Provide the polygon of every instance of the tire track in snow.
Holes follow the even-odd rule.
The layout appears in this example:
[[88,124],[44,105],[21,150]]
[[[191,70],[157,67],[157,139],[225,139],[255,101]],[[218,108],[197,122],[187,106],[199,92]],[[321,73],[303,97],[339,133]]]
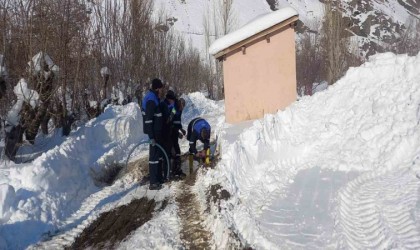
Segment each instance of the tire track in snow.
[[282,195],[283,188],[289,184],[289,180],[292,180],[296,174],[297,169],[304,168],[310,166],[300,159],[296,158],[293,158],[270,164],[275,168],[288,169],[283,175],[279,176],[274,176],[272,171],[268,170],[262,176],[266,177],[260,179],[248,187],[244,187],[244,193],[247,192],[248,193],[247,198],[248,206],[258,213],[268,205],[275,199]]
[[339,191],[336,222],[339,232],[338,236],[341,247],[347,247],[353,249],[380,249],[389,248],[420,249],[420,234],[414,214],[419,195],[420,180],[408,169],[404,169],[384,174],[380,174],[372,172],[362,175],[351,182]]
[[259,223],[259,230],[265,234],[260,235],[269,242],[268,245],[259,245],[259,241],[255,243],[258,248],[278,248],[305,249],[319,249],[334,248],[331,237],[334,233],[333,223],[334,219],[331,215],[337,190],[350,178],[354,178],[354,173],[350,173],[338,171],[334,171],[317,167],[310,168],[304,164],[294,178],[294,181],[282,189],[284,193],[279,192],[278,195],[267,208],[263,210],[261,215],[257,220]]

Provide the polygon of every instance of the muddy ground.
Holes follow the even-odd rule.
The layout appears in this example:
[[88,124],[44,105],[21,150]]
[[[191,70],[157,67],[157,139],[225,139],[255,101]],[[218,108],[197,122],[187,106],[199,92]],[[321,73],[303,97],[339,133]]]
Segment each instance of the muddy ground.
[[[145,197],[134,200],[129,204],[117,208],[111,211],[104,213],[78,236],[73,244],[67,249],[111,249],[115,247],[129,235],[152,218],[154,214],[163,210],[167,206],[167,201],[158,204],[153,200],[149,200]],[[220,200],[229,200],[230,194],[219,185],[215,185],[210,187],[207,193],[207,210],[203,213],[197,199],[196,195],[191,188],[196,182],[197,171],[194,171],[183,180],[179,181],[179,185],[176,185],[177,189],[175,200],[179,208],[178,215],[181,221],[181,233],[180,237],[183,243],[184,249],[211,249],[211,233],[207,230],[203,224],[203,216],[207,216],[211,206],[215,206],[218,211],[220,211]],[[129,173],[134,174],[138,180],[147,173],[148,166],[146,158],[132,163],[122,172],[114,176],[117,178]],[[243,248],[238,237],[233,234],[232,235],[236,243],[234,248]],[[188,159],[184,156],[183,160],[188,166]],[[214,162],[211,167],[214,167]]]

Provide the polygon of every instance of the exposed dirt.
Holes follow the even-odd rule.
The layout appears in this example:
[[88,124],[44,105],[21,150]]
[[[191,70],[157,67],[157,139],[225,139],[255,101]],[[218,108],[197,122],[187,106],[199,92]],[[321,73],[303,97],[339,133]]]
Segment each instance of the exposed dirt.
[[[221,204],[222,201],[226,201],[230,199],[232,195],[219,184],[215,184],[215,185],[210,186],[206,193],[206,203],[207,207],[205,211],[205,212],[210,214],[211,209],[212,207],[216,208],[219,213],[220,213],[222,209]],[[235,249],[252,250],[252,248],[248,246],[243,242],[241,240],[237,233],[235,231],[228,229],[229,238],[227,248],[230,249]]]
[[198,202],[196,196],[192,190],[191,191],[191,186],[193,186],[196,180],[196,171],[186,178],[184,182],[181,183],[179,192],[176,198],[179,208],[179,216],[181,219],[181,224],[182,226],[180,235],[186,249],[210,249],[210,244],[211,234],[205,229],[203,225],[203,221],[200,210]]
[[[158,204],[153,200],[149,200],[144,197],[140,199],[133,200],[130,204],[119,207],[111,211],[103,213],[99,218],[85,229],[68,249],[112,249],[134,231],[152,218],[154,212],[165,209],[167,201]],[[178,204],[179,208],[179,215],[182,225],[180,238],[183,242],[185,249],[211,249],[211,233],[207,230],[203,224],[203,215],[199,204],[195,193],[191,187],[196,183],[197,172],[194,171],[183,180],[179,182],[177,195],[175,200]],[[111,177],[107,182],[112,183],[115,177],[120,178],[127,174],[134,175],[135,179],[140,180],[148,171],[148,162],[146,157],[135,162],[129,163],[127,167],[123,169],[116,174],[112,173]],[[219,185],[214,185],[209,190],[207,200],[209,210],[211,205],[216,204],[220,212],[220,201],[230,199],[230,194]],[[185,166],[188,166],[188,156],[182,156]],[[213,167],[217,162],[213,162],[209,167]],[[205,211],[204,216],[206,216],[209,211]]]
[[[120,242],[132,232],[152,218],[152,214],[156,207],[156,204],[154,200],[149,200],[145,197],[140,199],[134,200],[129,204],[117,208],[111,211],[101,214],[99,218],[86,228],[83,231],[76,239],[75,242],[68,249],[84,249],[88,248],[97,249],[112,248],[115,244]],[[132,174],[134,178],[138,180],[147,173],[148,162],[148,158],[143,158],[137,161],[129,163],[128,166],[117,173],[113,173],[109,180],[110,185],[118,175],[119,178],[128,173]],[[164,209],[167,204],[166,200],[160,205],[160,209]]]
[[[119,207],[111,211],[103,213],[99,218],[83,231],[81,235],[74,242],[70,249],[84,249],[88,248],[95,249],[111,249],[115,244],[120,242],[132,232],[152,218],[156,205],[155,201],[144,198],[133,200],[130,204]],[[166,202],[161,206],[166,206]]]
[[217,205],[219,213],[221,210],[220,204],[221,200],[226,200],[230,199],[231,195],[230,194],[227,190],[223,189],[221,185],[220,184],[216,184],[211,186],[207,193],[207,207],[206,212],[210,212],[210,206],[213,204]]
[[139,180],[148,173],[148,157],[144,157],[136,161],[130,162],[127,165],[127,167],[121,170],[118,175],[117,178],[122,178],[124,175],[129,174],[133,176],[135,180],[136,179]]

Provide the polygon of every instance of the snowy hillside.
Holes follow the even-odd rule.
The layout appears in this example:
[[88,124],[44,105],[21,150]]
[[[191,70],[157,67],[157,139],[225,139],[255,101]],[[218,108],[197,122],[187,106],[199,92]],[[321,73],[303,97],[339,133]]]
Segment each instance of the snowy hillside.
[[[353,35],[357,36],[362,50],[369,55],[376,53],[384,43],[391,44],[397,40],[407,24],[409,17],[420,18],[420,9],[418,4],[410,0],[399,1],[395,0],[391,1],[381,1],[377,0],[359,1],[353,0],[351,1],[338,1],[340,8],[348,19],[350,25],[349,29]],[[160,10],[165,10],[170,19],[175,16],[176,20],[173,24],[173,28],[185,35],[187,41],[191,41],[194,46],[198,48],[204,53],[205,49],[204,28],[204,20],[205,16],[212,16],[213,11],[217,8],[214,1],[197,0],[193,1],[165,0],[155,0],[155,13],[159,13]],[[275,8],[280,8],[291,6],[298,11],[300,20],[311,30],[317,31],[320,26],[320,22],[323,15],[323,1],[317,0],[279,0]],[[233,1],[233,9],[232,14],[236,23],[231,27],[235,30],[257,17],[270,11],[270,5],[267,0],[241,0],[239,1]],[[298,29],[298,33],[303,31]]]
[[[409,0],[405,1],[394,0],[390,1],[371,0],[363,1],[352,0],[350,1],[335,1],[347,19],[349,27],[350,34],[358,38],[361,51],[368,55],[371,55],[383,50],[384,45],[390,46],[398,40],[402,32],[406,29],[410,17],[415,19],[420,17],[420,6],[414,1]],[[303,23],[315,32],[319,26],[319,21],[323,15],[323,1],[317,0],[279,0],[277,7],[279,8],[291,5],[299,12],[299,16]]]
[[[192,1],[188,0],[184,1],[176,0],[155,0],[155,13],[160,13],[160,9],[166,12],[169,18],[175,17],[176,19],[172,27],[183,34],[187,41],[191,41],[194,46],[204,53],[205,49],[204,26],[204,19],[207,15],[211,19],[217,9],[216,1],[196,0]],[[238,28],[260,15],[271,11],[269,6],[265,0],[242,0],[238,1],[234,1],[232,13],[235,21],[232,28]]]

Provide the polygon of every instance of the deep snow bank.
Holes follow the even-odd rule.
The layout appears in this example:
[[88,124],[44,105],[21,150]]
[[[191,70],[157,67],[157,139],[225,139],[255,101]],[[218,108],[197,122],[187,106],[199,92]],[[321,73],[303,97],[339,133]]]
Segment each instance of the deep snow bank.
[[[99,173],[113,163],[124,163],[128,153],[137,143],[147,139],[142,130],[142,118],[139,106],[133,102],[125,106],[110,106],[97,118],[90,121],[69,136],[60,143],[61,138],[51,135],[52,142],[45,142],[50,138],[42,138],[43,145],[36,144],[30,148],[25,148],[25,152],[34,152],[47,151],[30,163],[16,164],[9,162],[0,162],[0,249],[21,249],[40,240],[42,234],[58,228],[68,230],[68,221],[80,220],[79,215],[87,213],[86,204],[98,204],[99,200],[108,198],[104,194],[113,194],[107,187],[103,189],[96,187],[92,178],[92,174]],[[198,116],[203,117],[209,121],[215,134],[224,123],[224,103],[210,100],[200,93],[192,93],[184,96],[186,100],[186,105],[182,118],[183,125],[185,129],[189,121]],[[131,159],[147,154],[147,145],[135,151]],[[184,139],[180,141],[184,153],[188,149],[188,142]],[[131,185],[122,184],[118,189],[131,188]]]
[[[132,103],[125,106],[109,106],[102,115],[92,120],[72,134],[60,145],[44,153],[31,163],[23,164],[15,164],[3,161],[1,165],[0,194],[2,202],[0,212],[1,223],[0,234],[4,239],[4,244],[10,248],[21,248],[36,241],[41,233],[54,229],[56,225],[79,207],[84,198],[98,190],[91,177],[91,173],[98,173],[111,163],[122,161],[125,157],[130,146],[140,141],[144,136],[142,131],[141,114],[137,104]],[[15,236],[21,232],[25,232],[19,237]]]
[[[360,67],[350,69],[344,77],[326,91],[318,93],[311,97],[305,97],[285,110],[274,115],[268,115],[263,119],[254,122],[253,126],[243,131],[236,142],[231,144],[225,141],[223,158],[217,169],[203,178],[208,183],[221,182],[234,197],[224,206],[228,208],[219,222],[236,229],[240,237],[257,248],[269,249],[279,248],[279,244],[289,244],[281,236],[271,237],[265,229],[260,226],[260,215],[267,213],[266,208],[275,201],[290,196],[287,192],[299,171],[316,167],[323,169],[343,172],[356,171],[360,172],[373,171],[379,173],[401,168],[420,169],[420,163],[415,161],[420,155],[420,55],[413,57],[386,53],[371,57],[369,61]],[[225,235],[216,232],[216,242],[224,242]],[[291,194],[297,197],[302,194]]]

